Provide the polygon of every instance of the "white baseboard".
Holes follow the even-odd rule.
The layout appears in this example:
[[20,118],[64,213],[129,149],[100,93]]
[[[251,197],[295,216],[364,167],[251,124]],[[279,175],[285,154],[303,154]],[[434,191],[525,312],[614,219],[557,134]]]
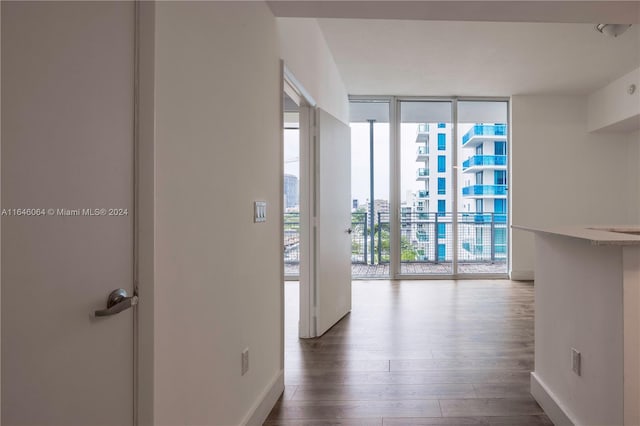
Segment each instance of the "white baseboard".
[[543,409],[545,413],[551,420],[555,426],[575,426],[579,424],[573,420],[575,419],[545,384],[540,379],[533,371],[531,374],[531,394]]
[[510,273],[510,279],[516,281],[533,281],[534,279],[534,271],[526,271],[528,270],[518,271],[512,270]]
[[261,426],[265,421],[277,401],[284,391],[284,370],[280,370],[274,377],[260,395],[242,421],[240,425],[247,426]]

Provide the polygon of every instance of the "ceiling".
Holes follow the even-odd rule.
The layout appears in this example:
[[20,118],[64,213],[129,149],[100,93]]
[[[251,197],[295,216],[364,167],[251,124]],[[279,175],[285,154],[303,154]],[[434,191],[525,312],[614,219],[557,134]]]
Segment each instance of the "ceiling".
[[593,24],[425,21],[353,19],[318,19],[319,23],[349,94],[395,95],[472,96],[506,96],[518,94],[585,94],[603,86],[640,65],[640,28],[636,24],[618,38],[607,37],[595,31]]
[[587,1],[575,0],[500,0],[496,1],[474,0],[352,0],[266,0],[275,16],[280,17],[333,18],[383,19],[434,20],[457,21],[545,22],[566,23],[637,23],[640,18],[640,1],[591,0]]
[[594,23],[640,23],[640,1],[405,1],[401,0],[367,1],[298,0],[294,1],[268,1],[275,16],[316,18],[332,53],[348,92],[355,95],[503,96],[518,94],[586,94],[640,66],[640,25],[634,25],[624,34],[616,38],[605,37],[594,30]]

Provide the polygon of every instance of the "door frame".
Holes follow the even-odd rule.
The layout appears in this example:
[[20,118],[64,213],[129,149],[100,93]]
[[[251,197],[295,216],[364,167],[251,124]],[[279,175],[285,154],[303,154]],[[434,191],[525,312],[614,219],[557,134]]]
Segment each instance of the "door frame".
[[[300,207],[299,218],[299,273],[298,277],[299,285],[299,313],[298,336],[302,338],[310,338],[315,336],[315,329],[313,308],[317,295],[313,285],[315,273],[315,239],[313,221],[315,214],[315,140],[315,108],[318,104],[281,59],[282,81],[281,93],[286,93],[299,103],[299,153],[300,158],[299,203]],[[280,151],[280,200],[284,200],[284,160],[283,156],[284,136],[284,104],[280,101],[281,136]],[[280,229],[281,247],[284,247],[284,223],[282,209],[280,209]],[[284,328],[284,286],[282,292],[282,323]],[[281,262],[281,281],[284,285],[285,279],[283,262]]]
[[[395,280],[404,279],[434,280],[443,279],[509,279],[511,267],[511,219],[512,211],[510,190],[507,194],[508,213],[507,218],[507,243],[508,247],[507,262],[507,272],[503,274],[462,274],[457,272],[458,262],[457,244],[458,238],[458,199],[457,194],[452,198],[453,260],[453,274],[447,275],[438,274],[426,275],[400,274],[400,231],[401,181],[400,174],[401,170],[400,121],[400,101],[451,102],[452,114],[452,138],[455,144],[451,156],[452,166],[457,166],[458,150],[457,142],[458,132],[458,102],[467,101],[505,102],[507,106],[507,121],[509,130],[507,148],[508,155],[507,174],[509,188],[511,183],[511,153],[512,149],[511,126],[511,97],[453,96],[387,96],[365,95],[349,95],[349,101],[369,101],[388,102],[390,110],[390,150],[389,154],[390,162],[389,184],[390,210],[390,275],[387,279]],[[452,174],[452,189],[458,190],[458,178],[457,172]]]
[[154,425],[154,358],[155,336],[154,326],[155,246],[155,107],[155,2],[135,0],[135,18],[134,99],[134,267],[134,287],[140,298],[134,314],[134,425]]

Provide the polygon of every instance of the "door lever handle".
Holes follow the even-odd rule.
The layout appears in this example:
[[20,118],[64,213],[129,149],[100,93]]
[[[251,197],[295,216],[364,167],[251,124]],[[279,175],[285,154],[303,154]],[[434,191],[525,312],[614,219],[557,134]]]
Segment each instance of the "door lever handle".
[[128,296],[127,291],[123,289],[117,289],[110,293],[107,303],[107,308],[105,309],[95,311],[95,317],[102,317],[114,315],[132,307],[138,304],[138,296],[134,294],[133,296]]
[[353,232],[351,228],[347,228],[345,232],[348,234],[351,234]]

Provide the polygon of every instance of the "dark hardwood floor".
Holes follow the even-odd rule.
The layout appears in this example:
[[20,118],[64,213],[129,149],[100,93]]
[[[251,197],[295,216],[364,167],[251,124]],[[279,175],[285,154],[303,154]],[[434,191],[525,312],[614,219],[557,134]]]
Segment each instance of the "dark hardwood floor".
[[353,285],[353,311],[319,339],[303,340],[297,339],[298,303],[298,282],[285,283],[286,304],[285,337],[285,393],[270,414],[265,425],[502,425],[534,426],[552,424],[529,393],[529,374],[533,369],[533,284],[507,281],[472,280],[467,281],[355,281]]

